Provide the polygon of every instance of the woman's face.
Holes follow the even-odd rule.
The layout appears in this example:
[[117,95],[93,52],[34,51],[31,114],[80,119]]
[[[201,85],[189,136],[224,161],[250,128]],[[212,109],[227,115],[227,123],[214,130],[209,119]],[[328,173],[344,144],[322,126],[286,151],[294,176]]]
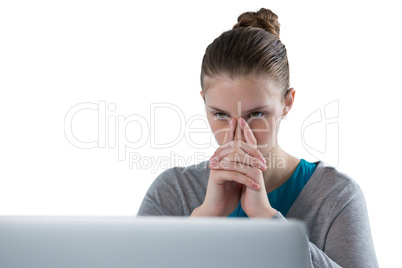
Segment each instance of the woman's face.
[[262,154],[266,155],[270,150],[276,146],[277,137],[277,133],[279,129],[279,124],[285,112],[289,110],[291,106],[286,107],[285,102],[281,102],[281,97],[278,91],[270,80],[262,78],[251,78],[245,77],[237,78],[233,80],[225,76],[218,76],[220,77],[208,78],[208,87],[204,96],[202,91],[200,92],[205,102],[206,113],[212,131],[219,145],[223,145],[225,133],[229,130],[229,123],[232,118],[236,118],[236,134],[235,139],[240,139],[246,143],[244,135],[240,130],[239,118],[243,117],[250,126],[257,141],[257,145]]

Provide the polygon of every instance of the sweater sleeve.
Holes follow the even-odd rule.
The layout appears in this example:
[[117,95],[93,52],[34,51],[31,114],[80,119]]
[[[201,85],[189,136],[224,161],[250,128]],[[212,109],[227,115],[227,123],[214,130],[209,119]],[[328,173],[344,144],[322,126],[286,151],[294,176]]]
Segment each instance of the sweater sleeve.
[[360,188],[357,184],[353,184],[347,192],[352,193],[347,203],[339,209],[340,211],[336,215],[328,232],[325,244],[325,251],[343,267],[369,268],[378,266],[372,238],[368,215],[367,208],[364,196]]
[[[342,267],[365,268],[378,267],[378,265],[372,239],[367,210],[365,200],[359,186],[355,185],[344,191],[354,194],[348,197],[348,201],[339,208],[334,211],[334,219],[327,233],[324,250],[319,249],[314,243],[309,242],[309,249],[312,267],[316,268],[327,267]],[[287,220],[279,211],[272,219]]]
[[177,196],[177,189],[175,189],[174,184],[170,183],[168,179],[174,177],[172,175],[173,169],[168,169],[161,173],[153,182],[149,188],[145,195],[136,216],[173,216],[177,215],[178,200],[176,196]]

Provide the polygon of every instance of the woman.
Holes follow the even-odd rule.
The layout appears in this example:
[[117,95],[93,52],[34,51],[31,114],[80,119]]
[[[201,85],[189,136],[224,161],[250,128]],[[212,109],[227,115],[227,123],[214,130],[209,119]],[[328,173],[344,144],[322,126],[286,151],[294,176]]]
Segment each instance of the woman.
[[309,245],[312,267],[378,267],[372,240],[365,200],[361,189],[348,175],[338,172],[335,168],[324,165],[322,161],[311,163],[303,159],[299,159],[284,151],[277,142],[277,135],[282,118],[291,110],[295,96],[295,90],[289,86],[289,68],[286,49],[279,39],[279,25],[277,16],[270,10],[262,8],[257,12],[246,12],[240,15],[232,30],[224,32],[209,45],[203,58],[201,74],[201,95],[205,104],[207,116],[210,126],[220,146],[210,160],[187,167],[176,167],[166,170],[157,177],[146,194],[137,215],[215,216],[244,217],[263,217],[285,221],[292,218],[304,221],[308,229]]

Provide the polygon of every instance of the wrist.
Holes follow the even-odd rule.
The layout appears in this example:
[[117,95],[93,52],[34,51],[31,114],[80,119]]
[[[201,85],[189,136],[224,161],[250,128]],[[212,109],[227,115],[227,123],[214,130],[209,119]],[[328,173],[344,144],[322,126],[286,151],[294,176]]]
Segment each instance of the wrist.
[[210,208],[206,206],[204,202],[203,204],[198,207],[194,209],[190,216],[191,217],[220,217],[224,214],[217,212],[213,211],[212,213],[213,209],[208,209]]
[[191,217],[202,217],[207,215],[203,212],[202,205],[194,209],[190,216]]
[[278,211],[275,209],[271,207],[269,207],[269,208],[265,210],[261,213],[258,214],[253,217],[257,218],[272,218],[276,215]]

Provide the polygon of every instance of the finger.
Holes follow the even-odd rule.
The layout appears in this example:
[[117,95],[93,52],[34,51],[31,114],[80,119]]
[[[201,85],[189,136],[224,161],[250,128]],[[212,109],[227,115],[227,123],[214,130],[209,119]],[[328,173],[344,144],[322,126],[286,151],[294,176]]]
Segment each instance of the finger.
[[237,123],[233,121],[236,119],[232,118],[229,122],[229,128],[227,131],[223,130],[219,130],[219,132],[224,131],[225,131],[225,135],[223,139],[223,143],[214,153],[211,158],[211,159],[215,157],[218,152],[223,148],[224,148],[228,147],[233,140],[234,138],[234,131],[235,125],[233,124]]
[[232,152],[227,155],[223,157],[219,158],[216,156],[212,157],[210,161],[210,165],[211,169],[218,169],[230,162],[238,165],[242,167],[245,165],[249,167],[259,168],[264,172],[267,168],[266,163],[260,159],[256,158],[245,153],[239,153],[233,148],[227,148],[232,150]]
[[242,130],[243,130],[246,141],[249,144],[253,147],[257,148],[257,141],[249,125],[244,119],[243,117],[240,117],[240,125]]
[[221,185],[229,181],[234,181],[244,185],[254,190],[258,190],[260,188],[260,184],[259,184],[249,177],[243,174],[236,171],[231,171],[221,170],[219,174],[220,175],[216,177],[216,182]]
[[233,118],[230,120],[229,127],[229,131],[226,131],[225,136],[224,138],[222,147],[226,147],[229,146],[230,142],[232,142],[234,139],[234,133],[236,126],[236,122],[235,118]]
[[250,167],[251,166],[243,165],[238,163],[232,162],[220,162],[220,168],[214,170],[226,171],[230,171],[239,173],[251,179],[258,184],[261,183],[257,180],[259,180],[261,173],[258,169]]
[[262,162],[266,164],[266,161],[262,154],[257,148],[253,147],[249,144],[246,143],[242,141],[237,141],[236,144],[233,141],[233,146],[223,147],[225,148],[219,148],[215,151],[215,155],[214,155],[217,159],[219,161],[224,157],[232,153],[237,152],[241,154],[241,155],[246,154],[248,154],[253,157],[260,160]]

